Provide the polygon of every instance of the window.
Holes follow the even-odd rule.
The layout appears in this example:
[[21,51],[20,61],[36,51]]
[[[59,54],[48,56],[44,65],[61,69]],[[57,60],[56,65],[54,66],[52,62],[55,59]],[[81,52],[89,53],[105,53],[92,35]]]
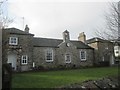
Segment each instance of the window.
[[9,44],[12,45],[17,45],[18,43],[18,38],[16,37],[10,37],[9,40]]
[[27,64],[28,60],[28,56],[27,55],[23,55],[22,58],[21,64]]
[[46,59],[46,62],[50,62],[53,61],[53,50],[51,49],[47,49],[46,52],[46,57],[45,55]]
[[65,61],[66,63],[70,63],[71,62],[71,58],[70,54],[65,54]]
[[80,51],[80,57],[81,61],[85,61],[86,59],[86,51]]

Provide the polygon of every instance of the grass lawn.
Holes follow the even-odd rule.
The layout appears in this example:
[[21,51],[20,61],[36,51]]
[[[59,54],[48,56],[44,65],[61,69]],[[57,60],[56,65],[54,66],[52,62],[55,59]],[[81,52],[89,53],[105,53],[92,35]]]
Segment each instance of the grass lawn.
[[72,84],[70,83],[75,83],[79,82],[80,83],[84,81],[84,80],[97,79],[102,78],[108,76],[118,75],[118,67],[104,67],[100,68],[96,68],[82,69],[67,70],[55,71],[38,72],[27,72],[23,73],[13,74],[12,84],[12,88],[50,88],[59,87],[65,85]]

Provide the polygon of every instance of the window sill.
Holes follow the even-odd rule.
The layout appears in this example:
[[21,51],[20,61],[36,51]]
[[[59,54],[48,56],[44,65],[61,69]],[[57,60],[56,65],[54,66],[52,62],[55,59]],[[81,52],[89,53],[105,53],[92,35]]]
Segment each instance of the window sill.
[[67,64],[72,63],[70,62],[64,62]]
[[82,62],[88,61],[85,59],[81,59],[83,60],[79,60]]
[[19,44],[11,44],[9,43],[10,46],[17,46]]
[[23,65],[28,65],[26,64],[20,64]]
[[47,63],[52,62],[53,62],[53,60],[46,60],[46,62],[49,62]]

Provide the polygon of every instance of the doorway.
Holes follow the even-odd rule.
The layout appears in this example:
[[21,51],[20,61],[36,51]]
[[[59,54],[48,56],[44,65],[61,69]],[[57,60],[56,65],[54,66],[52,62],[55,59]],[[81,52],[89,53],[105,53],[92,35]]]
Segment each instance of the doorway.
[[8,56],[8,60],[7,63],[11,64],[13,70],[16,70],[16,65],[17,59],[17,55],[12,53],[13,54],[9,54]]

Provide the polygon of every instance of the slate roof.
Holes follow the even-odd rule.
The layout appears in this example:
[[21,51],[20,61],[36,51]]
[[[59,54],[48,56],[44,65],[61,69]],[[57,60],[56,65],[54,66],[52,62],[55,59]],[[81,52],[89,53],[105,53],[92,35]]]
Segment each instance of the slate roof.
[[[36,47],[59,47],[57,46],[63,42],[63,40],[61,39],[57,39],[43,38],[39,38],[33,37],[33,45]],[[25,35],[33,35],[34,37],[34,34],[28,33],[19,29],[15,28],[5,28],[4,30],[10,33],[11,34]],[[94,49],[80,41],[71,40],[71,43],[77,47],[79,49],[84,49],[82,48],[87,49]]]
[[79,49],[93,49],[93,48],[87,45],[80,41],[70,41]]
[[112,43],[110,41],[106,40],[96,37],[95,38],[89,39],[87,41],[88,45],[89,43],[100,42],[105,42]]
[[33,44],[34,46],[45,47],[58,47],[59,44],[62,43],[62,40],[58,39],[54,39],[42,38],[34,38],[33,40]]
[[15,28],[4,28],[6,29],[2,29],[10,33],[11,34],[15,34],[28,35],[33,35],[35,34],[28,33],[19,29]]
[[[61,39],[56,39],[42,38],[34,38],[33,41],[34,46],[37,47],[59,47],[57,46],[63,42],[63,40]],[[80,41],[75,41],[71,40],[71,43],[77,47],[79,49],[84,49],[82,48],[87,49],[94,49]]]

